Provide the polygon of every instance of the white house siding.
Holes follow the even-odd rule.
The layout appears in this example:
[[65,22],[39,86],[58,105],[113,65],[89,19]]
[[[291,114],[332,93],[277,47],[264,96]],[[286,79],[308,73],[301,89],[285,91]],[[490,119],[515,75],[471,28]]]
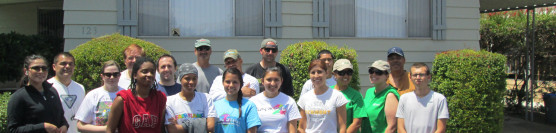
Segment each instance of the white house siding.
[[118,32],[117,21],[117,17],[116,0],[64,0],[63,6],[64,12],[64,34],[65,42],[64,51],[68,51],[74,48],[83,43],[87,42],[93,38],[116,32]]
[[37,34],[38,26],[38,18],[37,14],[39,9],[62,9],[62,1],[47,1],[43,2],[38,2],[18,3],[4,4],[0,4],[0,33],[10,33],[11,31],[15,31],[22,34],[31,35]]
[[[431,65],[435,55],[440,51],[463,49],[467,48],[472,49],[479,49],[479,0],[447,0],[446,15],[446,40],[435,41],[430,38],[404,38],[400,39],[382,38],[340,38],[312,39],[312,0],[282,0],[282,13],[283,25],[282,38],[277,39],[279,43],[279,49],[282,50],[289,44],[306,41],[319,40],[325,41],[330,44],[335,44],[341,46],[346,45],[357,50],[358,55],[361,89],[362,94],[371,86],[368,79],[367,68],[374,60],[386,60],[386,50],[394,46],[402,47],[406,55],[406,62],[405,69],[408,70],[410,65],[416,62],[425,62]],[[64,2],[64,9],[66,13],[71,15],[65,16],[64,23],[66,26],[66,34],[65,51],[69,51],[78,45],[89,40],[91,38],[117,32],[115,0],[95,0],[95,2],[88,2],[91,0],[73,0]],[[261,41],[264,37],[226,37],[222,38],[209,38],[213,44],[213,51],[211,59],[211,63],[223,68],[222,53],[226,50],[232,48],[237,49],[240,53],[244,61],[244,69],[250,65],[259,62],[261,58],[258,49]],[[140,36],[139,38],[155,43],[168,50],[176,57],[178,63],[193,62],[197,59],[193,53],[193,44],[197,38],[171,37],[160,37]],[[88,35],[83,34],[83,27],[96,27],[98,31],[94,34]],[[95,18],[86,17],[88,15],[95,15]],[[72,31],[77,35],[69,35]]]

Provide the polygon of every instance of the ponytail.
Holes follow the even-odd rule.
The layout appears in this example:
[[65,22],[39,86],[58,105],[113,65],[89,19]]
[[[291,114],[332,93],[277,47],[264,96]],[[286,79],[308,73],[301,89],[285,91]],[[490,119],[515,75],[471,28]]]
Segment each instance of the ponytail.
[[226,69],[222,74],[222,81],[225,81],[226,76],[226,73],[229,73],[235,75],[240,79],[238,79],[240,82],[240,88],[238,92],[237,98],[237,102],[239,106],[239,117],[241,117],[242,111],[242,103],[243,95],[241,89],[243,87],[244,83],[241,72],[236,68],[229,68],[231,69]]

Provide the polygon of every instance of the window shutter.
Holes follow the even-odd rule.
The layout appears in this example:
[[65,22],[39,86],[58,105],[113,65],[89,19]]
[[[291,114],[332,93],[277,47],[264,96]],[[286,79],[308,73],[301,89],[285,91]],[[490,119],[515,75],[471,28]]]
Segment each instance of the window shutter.
[[132,37],[137,37],[138,29],[137,31],[138,20],[137,5],[137,0],[119,0],[117,1],[118,15],[118,22],[117,22],[120,32],[120,34]]
[[432,39],[435,40],[445,40],[446,34],[446,0],[432,0],[432,22],[433,26]]
[[316,38],[328,38],[329,36],[329,8],[330,8],[329,4],[329,0],[313,0],[313,37]]
[[265,31],[265,35],[264,33],[265,38],[281,38],[282,36],[282,1],[280,0],[265,0],[264,7]]

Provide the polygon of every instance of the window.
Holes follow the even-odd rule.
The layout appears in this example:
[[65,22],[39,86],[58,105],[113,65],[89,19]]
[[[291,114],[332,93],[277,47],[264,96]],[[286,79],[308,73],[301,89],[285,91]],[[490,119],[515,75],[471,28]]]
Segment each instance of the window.
[[122,0],[118,2],[118,24],[122,34],[133,36],[172,36],[195,37],[221,37],[244,36],[251,36],[280,37],[281,29],[282,25],[281,20],[281,0],[179,0]]
[[[443,12],[444,0],[313,0],[315,9],[313,10],[317,15],[313,15],[314,25],[314,31],[319,31],[313,35],[318,38],[337,37],[350,37],[373,38],[397,38],[420,37],[431,37],[433,34],[433,24],[438,25],[436,30],[443,30],[444,21],[437,23],[433,23],[432,17],[442,18],[443,14],[438,12]],[[442,7],[436,11],[434,7]]]

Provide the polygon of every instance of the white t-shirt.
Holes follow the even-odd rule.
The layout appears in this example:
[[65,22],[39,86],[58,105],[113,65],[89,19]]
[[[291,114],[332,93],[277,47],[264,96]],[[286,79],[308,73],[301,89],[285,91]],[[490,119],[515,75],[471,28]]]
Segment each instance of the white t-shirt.
[[423,132],[421,133],[429,132],[433,132],[436,130],[437,120],[440,119],[448,119],[449,115],[446,98],[442,94],[435,92],[431,90],[425,97],[419,98],[414,92],[410,92],[405,94],[400,97],[400,99],[396,115],[397,118],[403,118],[404,120],[405,130],[408,132]]
[[[214,101],[217,101],[221,99],[226,97],[226,92],[225,92],[222,80],[222,75],[218,75],[214,80],[209,93],[212,97]],[[256,91],[256,94],[259,94],[259,84],[258,80],[254,77],[246,73],[245,72],[242,76],[244,82],[244,86],[247,86],[248,82],[249,84],[249,88],[250,88]],[[249,99],[248,97],[244,97],[244,98]]]
[[116,97],[117,92],[118,92],[125,89],[120,87],[119,86],[117,91],[113,92],[106,91],[106,89],[102,86],[91,91],[85,96],[84,100],[79,109],[75,117],[75,119],[82,121],[82,122],[98,126],[105,126],[107,121],[108,121],[108,117],[113,101]]
[[[308,79],[304,84],[302,88],[302,90],[300,96],[314,89],[311,79]],[[337,84],[337,83],[334,76],[331,76],[333,77],[327,79],[326,82],[326,86],[332,86]]]
[[54,77],[53,77],[48,80],[48,82],[53,84],[53,86],[56,90],[57,91],[64,110],[64,116],[67,121],[69,125],[68,132],[71,133],[77,133],[77,120],[73,119],[82,102],[85,96],[85,91],[84,86],[72,80],[69,85],[70,86],[66,86],[60,82]]
[[[119,79],[118,86],[125,89],[126,90],[128,89],[131,83],[131,78],[129,74],[129,72],[126,68],[126,70],[122,71]],[[157,71],[155,74],[155,78],[156,82],[160,81],[160,75]],[[165,91],[164,92],[166,95]]]
[[176,119],[178,124],[182,125],[181,124],[185,123],[191,119],[201,118],[216,117],[216,112],[213,103],[212,99],[205,93],[195,92],[195,95],[191,102],[189,102],[181,98],[179,93],[168,97],[166,105],[166,125],[170,124],[169,118],[173,118]]
[[336,108],[340,107],[344,105],[349,102],[344,96],[341,92],[334,89],[329,88],[326,92],[320,95],[316,95],[313,91],[308,92],[299,99],[297,103],[301,109],[303,109],[305,112],[307,120],[307,127],[305,131],[308,132],[334,133],[338,132],[337,127],[337,119]]
[[288,127],[287,122],[301,118],[300,114],[294,99],[280,92],[276,97],[270,98],[266,97],[263,93],[261,93],[249,99],[256,105],[259,117],[261,121],[262,125],[259,127],[257,132],[286,133],[288,132]]

